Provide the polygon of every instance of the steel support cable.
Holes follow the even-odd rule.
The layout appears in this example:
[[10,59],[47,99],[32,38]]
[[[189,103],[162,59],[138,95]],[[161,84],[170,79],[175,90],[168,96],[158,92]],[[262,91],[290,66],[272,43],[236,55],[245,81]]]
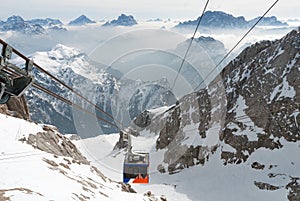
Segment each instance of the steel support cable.
[[[36,83],[33,83],[32,86],[43,92],[48,94],[57,99],[71,106],[73,106],[78,109],[92,116],[94,116],[99,120],[112,126],[118,129],[119,129],[118,126],[117,126],[109,121],[97,115],[86,109],[85,109],[79,105],[55,93],[40,85]],[[4,70],[4,72],[13,76],[17,76],[19,75],[15,72],[8,69],[8,68]]]
[[42,155],[46,153],[33,153],[31,154],[22,155],[18,156],[14,156],[2,158],[0,158],[0,161],[8,160],[13,159],[22,158],[26,158],[32,156]]
[[86,109],[85,109],[79,105],[57,94],[47,89],[42,86],[35,83],[34,82],[33,87],[34,87],[54,97],[64,102],[69,105],[74,107],[92,116],[94,116],[99,120],[110,125],[119,129],[116,125],[105,119],[101,117]]
[[[247,36],[256,26],[266,15],[279,1],[280,0],[276,0],[265,12],[255,23],[243,36],[231,49],[218,63],[208,74],[200,83],[195,89],[196,89],[201,86],[210,75],[214,72],[216,68],[218,68],[221,64],[233,51]],[[245,115],[241,115],[241,116],[236,117],[236,120],[243,120],[249,118]],[[192,129],[189,131],[195,130],[199,130],[197,129]]]
[[65,83],[57,78],[47,71],[43,69],[43,68],[38,65],[34,63],[34,64],[37,68],[38,69],[49,76],[50,77],[68,89],[73,93],[84,100],[88,103],[93,106],[99,111],[104,114],[112,120],[115,121],[115,118],[114,120],[113,116],[106,112],[98,106],[86,98],[78,92],[73,89],[73,88],[69,86]]
[[276,0],[267,10],[255,23],[255,24],[251,26],[251,27],[242,37],[230,50],[218,63],[208,74],[200,83],[195,89],[195,90],[202,85],[205,81],[224,61],[233,51],[248,35],[256,26],[267,14],[279,1],[280,0]]
[[[64,86],[68,89],[73,93],[84,100],[88,103],[93,106],[100,112],[104,114],[112,120],[116,122],[113,116],[106,112],[98,106],[92,102],[76,91],[71,87],[66,84],[62,81],[53,76],[52,74],[45,70],[41,67],[38,65],[34,63],[35,66],[40,70]],[[118,129],[120,128],[114,124],[113,124],[107,120],[102,118],[98,116],[95,113],[95,117],[96,115],[98,120],[99,118],[103,119],[100,121],[103,121],[111,125],[113,125]],[[69,105],[75,106],[78,109],[85,110],[78,105],[78,104],[73,103]],[[94,114],[89,111],[88,112],[88,113],[94,115]],[[120,122],[117,122],[118,123],[122,125]]]
[[172,91],[175,86],[176,83],[182,68],[185,62],[187,55],[188,57],[188,52],[189,52],[194,39],[201,22],[204,14],[207,8],[209,1],[210,0],[207,0],[207,1],[202,12],[202,14],[199,19],[194,32],[191,38],[187,49],[185,53],[184,58],[183,58],[180,66],[177,72],[176,76],[172,85],[171,90]]

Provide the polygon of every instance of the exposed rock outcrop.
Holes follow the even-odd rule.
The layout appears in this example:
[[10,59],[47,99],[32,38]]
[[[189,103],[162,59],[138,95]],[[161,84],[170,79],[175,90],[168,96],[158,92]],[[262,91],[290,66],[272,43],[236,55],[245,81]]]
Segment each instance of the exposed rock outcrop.
[[7,103],[3,105],[0,105],[0,113],[1,113],[15,117],[20,118],[27,120],[30,120],[30,115],[29,110],[26,99],[24,95],[20,96],[22,97],[11,97]]
[[176,106],[174,109],[170,114],[168,117],[165,125],[160,132],[159,137],[157,140],[156,147],[156,149],[163,149],[173,141],[180,133],[179,134],[180,120],[180,107]]
[[280,189],[280,187],[272,185],[267,183],[259,182],[254,182],[255,186],[257,186],[259,189],[264,190],[270,190],[272,191]]
[[61,134],[59,133],[54,129],[48,126],[44,126],[44,128],[45,132],[40,132],[34,135],[32,134],[29,135],[28,139],[21,139],[21,141],[25,141],[29,144],[33,146],[33,147],[52,154],[62,156],[70,157],[74,159],[74,160],[84,164],[90,164],[87,160],[70,140]]
[[289,193],[287,197],[288,197],[289,201],[299,201],[300,199],[300,187],[299,178],[291,178],[292,181],[286,186],[286,189],[290,190],[289,191]]

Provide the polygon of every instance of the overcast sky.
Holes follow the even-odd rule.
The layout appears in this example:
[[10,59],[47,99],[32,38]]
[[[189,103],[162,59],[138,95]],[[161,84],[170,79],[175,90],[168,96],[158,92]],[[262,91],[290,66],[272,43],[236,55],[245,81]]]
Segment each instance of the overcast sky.
[[[206,0],[9,0],[1,3],[0,20],[5,20],[12,15],[19,15],[26,19],[51,17],[52,18],[58,18],[67,21],[75,18],[82,14],[86,15],[93,20],[112,19],[117,17],[120,13],[131,14],[137,19],[171,18],[172,19],[194,19],[198,17],[202,11]],[[237,16],[244,15],[247,20],[263,14],[265,11],[275,0],[210,0],[208,10],[221,10]],[[300,18],[300,0],[280,0],[269,15],[274,15],[281,19],[289,19]]]

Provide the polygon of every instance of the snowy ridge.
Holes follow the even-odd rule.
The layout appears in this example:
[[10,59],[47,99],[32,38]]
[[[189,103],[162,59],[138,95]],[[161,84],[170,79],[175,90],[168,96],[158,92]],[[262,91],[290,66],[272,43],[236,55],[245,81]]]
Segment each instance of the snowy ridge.
[[89,63],[89,60],[86,54],[80,52],[80,50],[60,44],[58,44],[51,50],[47,52],[37,52],[31,56],[34,61],[44,67],[48,71],[54,74],[58,74],[59,72],[68,68],[72,69],[75,73],[85,77],[91,80],[95,83],[101,83],[105,82],[105,79],[101,81],[103,70],[98,68],[94,66]]

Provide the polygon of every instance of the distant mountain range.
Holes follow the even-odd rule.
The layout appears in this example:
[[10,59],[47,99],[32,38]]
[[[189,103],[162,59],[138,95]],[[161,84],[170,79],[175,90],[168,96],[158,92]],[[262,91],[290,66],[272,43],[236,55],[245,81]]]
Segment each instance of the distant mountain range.
[[[201,25],[203,27],[211,28],[226,29],[233,29],[248,28],[252,26],[260,17],[255,18],[251,20],[247,21],[243,16],[235,17],[233,15],[220,11],[209,11],[205,12],[202,18]],[[288,24],[280,21],[274,16],[270,17],[265,17],[260,21],[258,25],[263,26],[288,26]],[[180,22],[177,26],[176,24],[176,28],[187,28],[196,26],[200,18],[199,16],[196,20],[191,20],[183,22]]]
[[13,15],[13,16],[9,17],[6,21],[0,21],[0,30],[5,32],[8,31],[14,31],[19,32],[25,34],[34,35],[39,34],[43,34],[49,31],[53,30],[58,31],[65,31],[66,29],[62,27],[63,23],[60,21],[61,20],[48,18],[44,19],[40,19],[24,20],[22,17]]
[[[5,21],[0,21],[0,31],[6,32],[7,31],[15,31],[20,33],[33,35],[46,33],[49,31],[64,31],[68,30],[63,25],[80,26],[89,24],[96,23],[85,15],[82,15],[75,19],[70,21],[68,24],[64,24],[58,19],[47,18],[43,19],[37,19],[25,20],[19,16],[13,15]],[[201,26],[208,29],[243,29],[251,27],[260,17],[257,17],[248,21],[242,16],[236,17],[230,14],[220,11],[206,11],[202,19]],[[138,24],[136,19],[131,15],[121,14],[118,18],[107,22],[102,25],[104,26],[132,26]],[[279,21],[274,15],[270,17],[264,17],[258,25],[263,26],[289,26],[286,22]],[[200,17],[195,20],[191,20],[179,23],[175,28],[190,28],[196,26]],[[148,22],[163,22],[163,20],[159,18],[154,19],[146,21]]]
[[[20,16],[14,15],[10,17],[5,21],[0,21],[0,31],[6,32],[9,31],[13,31],[18,32],[23,34],[34,35],[44,34],[50,31],[67,31],[67,29],[63,27],[65,25],[58,19],[47,18],[43,19],[37,19],[25,20]],[[132,26],[138,23],[137,22],[132,15],[121,14],[117,19],[111,21],[107,21],[103,26]],[[67,25],[72,26],[80,26],[95,23],[97,22],[92,20],[85,16],[86,15],[82,15],[77,18],[69,22]]]
[[1,21],[1,30],[4,31],[15,31],[20,32],[26,34],[41,34],[45,32],[45,30],[41,25],[37,24],[32,24],[31,22],[25,21],[22,17],[18,16],[12,16],[8,18],[6,22]]
[[121,14],[116,20],[108,21],[102,26],[132,26],[137,24],[137,22],[132,15],[129,15]]
[[31,23],[32,24],[37,24],[44,27],[45,26],[51,27],[56,26],[60,26],[64,24],[59,20],[57,19],[47,18],[45,19],[36,19],[28,20],[27,22]]
[[[266,17],[262,18],[262,19],[259,23],[258,25],[263,26],[287,26],[289,25],[285,22],[282,22],[278,20],[275,16],[270,16],[272,17]],[[251,26],[257,22],[260,17],[257,17],[253,19],[249,21],[248,22],[250,26],[251,24]]]

